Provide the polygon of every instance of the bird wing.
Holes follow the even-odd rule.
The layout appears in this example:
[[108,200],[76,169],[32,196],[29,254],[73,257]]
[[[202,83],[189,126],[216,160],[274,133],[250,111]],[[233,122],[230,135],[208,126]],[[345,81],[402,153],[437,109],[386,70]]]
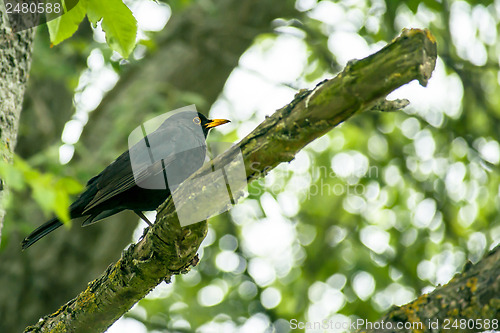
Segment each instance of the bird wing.
[[[97,186],[98,190],[93,198],[84,208],[83,214],[89,213],[89,210],[110,199],[149,179],[161,179],[151,177],[159,177],[169,165],[171,165],[179,156],[178,150],[182,152],[186,146],[199,144],[198,140],[188,135],[181,128],[170,126],[161,128],[147,136],[149,143],[156,148],[153,149],[154,156],[152,161],[150,153],[146,148],[143,139],[119,157],[97,176],[90,180],[89,184]],[[135,178],[132,168],[132,162],[136,173]],[[165,178],[165,185],[163,189],[167,190],[168,188]]]

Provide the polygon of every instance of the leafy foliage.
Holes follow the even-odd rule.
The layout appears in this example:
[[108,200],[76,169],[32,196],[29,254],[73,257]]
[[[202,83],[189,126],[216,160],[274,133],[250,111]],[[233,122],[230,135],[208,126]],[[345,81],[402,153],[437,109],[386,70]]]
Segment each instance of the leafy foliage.
[[52,45],[56,45],[69,38],[77,31],[78,27],[84,18],[86,14],[86,10],[84,6],[84,1],[78,1],[76,5],[70,10],[66,13],[46,23],[49,31]]
[[[13,164],[0,163],[0,175],[13,190],[20,191],[24,190],[28,188],[32,191],[32,196],[46,214],[47,216],[54,212],[60,220],[64,222],[69,222],[70,218],[68,209],[71,202],[70,196],[78,193],[83,189],[82,185],[73,179],[68,177],[58,177],[48,173],[42,173],[34,168],[17,156],[15,156]],[[11,201],[7,205],[12,205],[15,203]]]
[[128,7],[120,0],[114,0],[105,2],[94,0],[88,0],[87,5],[87,14],[90,22],[95,25],[102,20],[102,27],[106,34],[106,39],[110,47],[126,58],[132,51],[135,45],[137,29],[136,21]]
[[118,53],[126,59],[135,47],[137,30],[137,23],[130,10],[121,0],[104,1],[86,0],[80,0],[71,10],[59,17],[47,23],[52,44],[56,45],[70,37],[76,32],[80,23],[86,15],[95,28],[100,21],[103,30],[106,34],[106,39],[110,48]]

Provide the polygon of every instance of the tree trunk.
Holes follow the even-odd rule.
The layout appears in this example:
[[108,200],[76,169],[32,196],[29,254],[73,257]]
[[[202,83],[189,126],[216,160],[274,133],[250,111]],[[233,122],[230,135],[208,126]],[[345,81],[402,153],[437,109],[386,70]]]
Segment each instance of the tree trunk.
[[[0,126],[0,139],[1,145],[0,154],[1,162],[11,163],[13,154],[17,139],[18,127],[22,106],[23,98],[29,74],[34,36],[34,29],[30,29],[19,32],[13,32],[10,28],[7,15],[3,13],[3,7],[0,11]],[[8,184],[5,184],[4,180],[0,178],[0,243],[1,241],[1,233],[5,214],[5,210],[3,206],[6,194]]]

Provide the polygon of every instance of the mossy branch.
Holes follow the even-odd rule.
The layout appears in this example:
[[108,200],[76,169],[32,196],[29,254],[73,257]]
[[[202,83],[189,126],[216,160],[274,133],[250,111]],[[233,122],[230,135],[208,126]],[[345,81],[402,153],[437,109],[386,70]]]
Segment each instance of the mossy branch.
[[[281,163],[291,161],[300,150],[311,141],[321,136],[356,113],[373,109],[393,90],[415,79],[425,86],[434,68],[437,55],[435,40],[428,30],[403,30],[401,35],[378,52],[364,59],[350,62],[346,68],[333,79],[323,81],[313,89],[300,91],[290,103],[269,117],[232,149],[214,159],[213,164],[216,168],[222,166],[227,171],[242,166],[233,159],[241,151],[248,181],[264,176],[267,172]],[[169,281],[172,275],[184,272],[197,263],[196,253],[207,232],[206,221],[180,228],[172,200],[168,200],[159,207],[155,225],[145,232],[141,240],[127,249],[119,260],[105,271],[103,275],[89,284],[88,288],[53,314],[47,316],[33,326],[28,327],[25,331],[78,332],[102,332],[120,317],[162,281]],[[182,185],[176,190],[176,208],[185,206],[194,211],[206,211],[208,216],[224,210],[226,205],[218,193],[203,190],[198,193],[190,193],[190,187]],[[212,165],[205,165],[187,180],[189,181],[202,176],[207,177],[203,181],[216,183],[220,173],[211,173]],[[234,196],[238,196],[245,187],[231,189]]]
[[458,274],[444,286],[437,287],[432,293],[423,295],[411,302],[403,306],[394,308],[381,318],[377,323],[371,326],[364,325],[365,329],[361,329],[357,332],[369,333],[390,332],[412,332],[426,333],[439,332],[466,332],[498,331],[500,327],[500,246],[499,245],[475,265],[469,262],[465,266],[462,273]]

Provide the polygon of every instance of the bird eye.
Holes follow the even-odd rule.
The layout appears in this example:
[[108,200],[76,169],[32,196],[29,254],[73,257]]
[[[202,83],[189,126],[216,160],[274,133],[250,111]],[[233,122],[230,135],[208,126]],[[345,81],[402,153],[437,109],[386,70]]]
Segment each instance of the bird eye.
[[201,121],[199,117],[195,117],[193,120],[194,123],[196,124],[200,124],[201,122]]

